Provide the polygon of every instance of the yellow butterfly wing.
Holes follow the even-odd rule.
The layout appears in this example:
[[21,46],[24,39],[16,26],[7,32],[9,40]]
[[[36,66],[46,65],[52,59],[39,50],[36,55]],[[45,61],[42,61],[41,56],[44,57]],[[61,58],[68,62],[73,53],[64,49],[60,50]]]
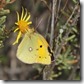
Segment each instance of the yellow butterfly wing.
[[21,43],[19,44],[17,52],[17,58],[21,61],[28,64],[36,63],[45,64],[50,64],[51,62],[51,55],[53,55],[49,52],[50,50],[49,45],[48,44],[44,38],[44,37],[39,34],[35,32],[31,33],[31,34],[27,32],[24,37]]

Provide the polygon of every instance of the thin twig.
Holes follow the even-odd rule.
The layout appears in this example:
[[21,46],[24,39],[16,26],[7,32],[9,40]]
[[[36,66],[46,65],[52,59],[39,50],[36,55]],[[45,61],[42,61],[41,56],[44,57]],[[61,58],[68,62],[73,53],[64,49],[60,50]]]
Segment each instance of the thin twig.
[[41,0],[46,6],[51,14],[51,11],[50,6],[48,6],[47,2],[45,0]]
[[78,65],[75,65],[73,68],[71,73],[68,79],[69,80],[74,80],[76,74],[75,74],[78,67]]
[[69,0],[66,0],[65,4],[62,10],[64,10],[66,8],[68,1]]
[[50,17],[49,15],[47,26],[45,35],[45,39],[47,37],[50,24]]
[[54,64],[55,60],[54,62],[51,63],[53,64],[46,66],[45,67],[43,71],[43,80],[50,80],[51,73],[55,65],[55,62]]
[[[67,38],[71,31],[71,29],[69,29],[68,32],[67,31],[65,36],[60,44],[60,47],[59,45],[58,50],[56,47],[55,51],[54,55],[55,53],[55,61],[57,59],[60,54],[61,51],[63,47],[66,42],[65,39]],[[56,46],[57,46],[57,45],[56,44]]]
[[57,0],[53,0],[52,3],[52,14],[51,18],[52,16],[51,21],[51,31],[50,40],[50,44],[52,50],[53,47],[53,43],[54,31],[54,24],[55,20],[54,19],[55,15],[56,7]]
[[[68,38],[69,34],[71,33],[71,29],[69,27],[66,31],[66,33],[62,40],[60,44],[60,47],[59,45],[57,50],[57,47],[55,51],[54,54],[55,59],[51,65],[45,67],[43,71],[43,80],[50,80],[51,73],[53,69],[55,66],[55,62],[56,60],[59,56],[63,46],[64,46],[65,43],[67,43],[65,39]],[[66,22],[64,26],[66,29],[66,27],[69,22],[69,21],[72,17],[75,12],[76,9],[74,8],[72,13],[68,20]],[[57,46],[57,44],[55,45]],[[76,21],[76,20],[75,19],[75,21]],[[52,28],[52,27],[51,26],[51,28]],[[59,40],[59,37],[58,38]]]
[[71,19],[74,13],[77,9],[78,7],[78,3],[73,10],[72,14],[70,16],[65,24],[66,26],[68,23]]
[[55,18],[56,16],[55,24],[57,24],[57,21],[60,8],[61,0],[59,0],[57,12]]
[[42,17],[39,22],[37,23],[39,24],[35,23],[37,24],[35,28],[35,30],[38,28],[41,23],[43,19]]
[[[67,38],[71,31],[71,29],[66,30],[68,31],[60,44],[60,46],[57,45],[59,44],[56,44],[55,49],[54,55],[55,57],[55,61],[57,59],[63,46],[65,43],[65,39]],[[72,17],[77,9],[78,7],[78,3],[73,10],[72,14],[70,16],[66,22],[64,26],[65,30],[66,28],[66,26],[72,18]],[[72,26],[73,24],[74,26],[79,16],[79,10],[78,13],[74,18],[74,22],[70,25]],[[59,37],[57,37],[57,42],[59,39]]]
[[[50,45],[52,49],[53,47],[53,43],[54,31],[54,20],[55,16],[56,6],[57,0],[53,0],[52,3],[52,10],[51,23],[51,30],[50,41]],[[51,65],[45,67],[43,71],[43,80],[50,80],[50,78],[49,78],[53,69],[55,65],[54,61],[53,63],[52,61]]]
[[77,60],[79,61],[72,69],[72,71],[68,78],[68,80],[74,80],[76,75],[77,74],[75,74],[77,69],[80,64],[80,56],[77,56]]

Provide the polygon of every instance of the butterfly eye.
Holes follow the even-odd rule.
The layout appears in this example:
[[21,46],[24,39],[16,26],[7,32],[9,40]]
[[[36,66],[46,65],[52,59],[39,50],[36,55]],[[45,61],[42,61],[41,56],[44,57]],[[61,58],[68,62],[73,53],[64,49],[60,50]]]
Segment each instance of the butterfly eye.
[[42,48],[42,45],[40,45],[40,48]]

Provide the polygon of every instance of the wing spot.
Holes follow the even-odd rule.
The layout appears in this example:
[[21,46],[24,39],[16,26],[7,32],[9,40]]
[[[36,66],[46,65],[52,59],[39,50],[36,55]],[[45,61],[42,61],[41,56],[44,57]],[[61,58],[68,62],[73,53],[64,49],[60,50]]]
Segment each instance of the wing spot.
[[31,52],[33,50],[32,46],[31,48],[30,46],[28,50]]
[[40,45],[40,48],[42,48],[42,45]]
[[38,57],[41,58],[41,56]]
[[35,49],[38,50],[40,49]]

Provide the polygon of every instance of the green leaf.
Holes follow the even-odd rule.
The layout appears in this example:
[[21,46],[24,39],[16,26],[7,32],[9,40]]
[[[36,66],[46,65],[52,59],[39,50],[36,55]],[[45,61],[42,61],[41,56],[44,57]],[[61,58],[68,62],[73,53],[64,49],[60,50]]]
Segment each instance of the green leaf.
[[6,20],[6,16],[2,16],[0,19],[0,27]]
[[72,40],[74,38],[75,38],[76,35],[73,35],[69,37],[65,40],[67,41]]
[[8,3],[12,0],[6,0],[6,3]]
[[0,15],[4,15],[10,13],[10,12],[7,8],[6,10],[2,9],[0,11]]
[[73,0],[74,3],[77,3],[77,0]]

